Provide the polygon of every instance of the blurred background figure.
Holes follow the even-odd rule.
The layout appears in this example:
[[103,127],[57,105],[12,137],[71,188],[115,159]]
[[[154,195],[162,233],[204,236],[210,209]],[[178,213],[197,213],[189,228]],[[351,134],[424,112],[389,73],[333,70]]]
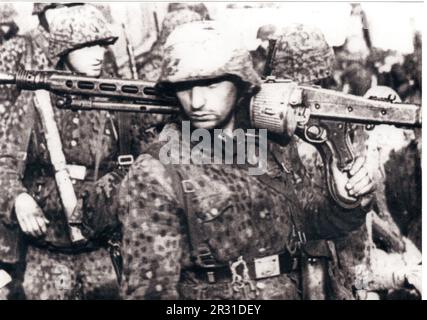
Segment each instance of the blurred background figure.
[[265,70],[266,65],[269,46],[270,40],[276,40],[278,36],[277,33],[277,27],[271,23],[266,25],[260,26],[257,32],[256,41],[257,46],[255,50],[249,51],[252,57],[254,68],[261,77],[265,77],[266,68]]
[[[49,24],[56,14],[55,10],[64,10],[79,4],[39,3],[35,3],[32,7],[32,15],[37,17],[37,24],[34,29],[29,30],[24,34],[17,34],[3,43],[0,47],[0,72],[16,73],[22,67],[31,70],[53,70],[54,63],[50,58],[48,51],[49,47]],[[24,298],[22,286],[26,246],[23,239],[21,231],[17,225],[7,225],[4,221],[0,221],[0,264],[6,271],[10,273],[12,280],[8,285],[1,290],[0,294],[1,298],[18,299]],[[3,120],[0,127],[0,130],[6,130],[7,121],[10,117],[11,111],[19,103],[24,105],[29,103],[30,97],[29,93],[22,93],[14,87],[1,85],[0,88],[0,115]],[[5,14],[10,18],[18,18],[11,5],[5,5],[0,12],[1,15]],[[10,205],[11,202],[1,197],[0,202],[9,204],[3,206],[1,214],[6,214],[14,208]]]
[[141,55],[136,57],[137,68],[139,77],[140,79],[150,81],[157,81],[160,75],[160,67],[163,55],[163,46],[168,36],[176,27],[189,22],[202,20],[208,16],[207,9],[205,13],[197,7],[202,14],[198,13],[193,7],[188,5],[185,3],[171,3],[168,7],[168,12],[165,16],[162,23],[158,39],[154,43],[149,51]]
[[0,4],[0,46],[4,42],[14,37],[18,33],[19,29],[17,25],[14,20],[17,15],[17,13],[12,4],[7,3],[5,4]]

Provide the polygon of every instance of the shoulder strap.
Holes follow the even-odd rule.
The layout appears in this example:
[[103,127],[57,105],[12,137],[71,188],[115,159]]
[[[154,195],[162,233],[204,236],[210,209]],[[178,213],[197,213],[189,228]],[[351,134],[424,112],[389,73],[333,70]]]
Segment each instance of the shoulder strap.
[[301,218],[301,214],[303,210],[300,204],[297,200],[297,196],[294,190],[289,188],[284,188],[284,181],[282,180],[285,173],[285,168],[281,164],[280,158],[284,155],[283,154],[279,147],[275,144],[272,145],[272,154],[274,159],[278,164],[279,168],[282,170],[282,174],[280,178],[272,177],[265,173],[261,175],[255,177],[263,184],[270,187],[279,193],[285,196],[290,203],[292,204],[292,208],[290,208],[290,217],[294,227],[293,230],[293,236],[300,245],[305,244],[306,238],[304,231],[304,227],[303,222]]
[[[23,178],[27,156],[28,149],[34,124],[34,119],[35,113],[27,118],[28,124],[24,129],[23,142],[20,149],[17,155],[18,162],[17,171],[21,178]],[[31,40],[27,37],[23,37],[25,41],[26,48],[26,52],[24,54],[24,67],[28,70],[30,70],[32,66],[32,58],[34,50]],[[30,105],[29,108],[33,108]],[[35,108],[34,111],[35,112]]]
[[197,265],[204,268],[210,268],[218,266],[207,243],[207,239],[203,230],[203,226],[197,217],[193,205],[193,200],[191,196],[196,190],[190,179],[185,179],[184,174],[176,166],[168,165],[172,177],[176,176],[174,185],[175,185],[177,189],[182,189],[180,191],[183,207],[186,213],[189,235],[191,254],[192,258]]
[[[177,166],[170,164],[165,166],[172,179],[173,187],[178,197],[178,200],[186,215],[189,237],[191,256],[195,263],[199,266],[204,268],[219,267],[209,248],[202,225],[197,217],[194,209],[192,195],[196,190],[193,182],[187,175],[187,173],[182,170]],[[150,146],[146,152],[158,160],[159,149],[162,147],[163,143],[155,143]]]

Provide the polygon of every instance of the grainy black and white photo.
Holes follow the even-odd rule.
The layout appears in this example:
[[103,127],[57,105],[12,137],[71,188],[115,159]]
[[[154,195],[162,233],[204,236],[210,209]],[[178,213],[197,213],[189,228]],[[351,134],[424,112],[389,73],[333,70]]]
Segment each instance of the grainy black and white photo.
[[[423,2],[65,2],[0,2],[0,300],[420,300],[422,291],[421,144],[422,38]],[[169,311],[177,315],[203,310],[174,308]]]

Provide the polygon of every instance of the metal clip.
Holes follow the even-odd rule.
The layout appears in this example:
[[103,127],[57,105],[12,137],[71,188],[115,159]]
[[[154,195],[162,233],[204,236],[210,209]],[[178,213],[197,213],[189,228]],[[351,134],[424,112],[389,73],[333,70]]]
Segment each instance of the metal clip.
[[208,271],[207,274],[208,282],[211,283],[215,283],[216,279],[215,280],[215,275],[213,271]]
[[[230,261],[230,268],[232,275],[232,284],[233,290],[237,292],[241,290],[244,286],[245,285],[244,281],[249,279],[249,271],[246,263],[242,256],[240,256],[236,261],[232,263]],[[242,275],[238,273],[237,269],[241,264],[243,268]]]
[[133,155],[128,154],[126,155],[122,155],[118,156],[118,164],[121,166],[128,166],[133,164],[134,160],[134,159]]
[[[240,256],[236,261],[230,264],[230,268],[232,275],[232,279],[231,286],[236,293],[242,291],[245,299],[250,299],[247,292],[246,285],[249,285],[250,290],[257,296],[259,295],[259,291],[254,283],[250,278],[249,273],[249,269],[245,260]],[[240,265],[243,268],[241,274],[238,273],[237,269]]]
[[304,232],[298,231],[298,239],[300,244],[306,244],[307,240],[306,242],[306,236]]
[[307,240],[306,241],[306,236],[304,232],[298,231],[296,229],[293,225],[292,230],[292,231],[289,237],[289,240],[286,246],[291,255],[294,255],[297,251],[297,250],[301,248],[302,245],[306,244]]

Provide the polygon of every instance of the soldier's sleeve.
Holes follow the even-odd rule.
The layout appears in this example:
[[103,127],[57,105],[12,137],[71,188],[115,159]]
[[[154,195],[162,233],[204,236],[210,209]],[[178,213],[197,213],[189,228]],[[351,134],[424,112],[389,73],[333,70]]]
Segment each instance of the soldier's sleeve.
[[177,199],[172,185],[172,181],[165,168],[160,162],[145,154],[140,156],[130,169],[128,174],[122,183],[119,194],[121,201],[119,212],[119,217],[123,227],[122,251],[124,266],[123,270],[124,280],[122,286],[122,296],[126,299],[178,299],[176,287],[180,276],[180,261],[182,253],[182,244],[180,211]]
[[[0,91],[2,96],[0,99],[0,220],[4,223],[9,224],[15,224],[16,220],[13,215],[13,210],[15,199],[19,194],[26,191],[21,179],[21,169],[25,163],[27,149],[30,131],[34,120],[34,107],[32,101],[32,94],[29,92],[18,93],[14,87],[0,86]],[[11,40],[6,42],[0,49],[0,70],[7,72],[15,72],[25,46],[21,40]]]
[[[306,235],[308,239],[331,239],[341,237],[347,235],[348,233],[357,229],[365,222],[366,211],[361,208],[351,209],[344,209],[335,202],[330,195],[327,187],[325,174],[320,156],[317,152],[307,152],[305,156],[301,155],[300,163],[302,167],[303,177],[301,186],[297,190],[298,196],[302,203],[305,215],[303,219]],[[306,145],[308,143],[300,142]]]
[[[14,73],[19,70],[19,68],[25,64],[24,59],[25,52],[26,48],[26,43],[24,38],[20,37],[16,37],[7,41],[0,46],[0,72],[10,73]],[[16,99],[20,92],[16,89],[16,86],[8,85],[0,85],[0,103],[3,103],[8,100]]]

